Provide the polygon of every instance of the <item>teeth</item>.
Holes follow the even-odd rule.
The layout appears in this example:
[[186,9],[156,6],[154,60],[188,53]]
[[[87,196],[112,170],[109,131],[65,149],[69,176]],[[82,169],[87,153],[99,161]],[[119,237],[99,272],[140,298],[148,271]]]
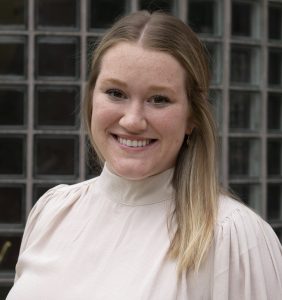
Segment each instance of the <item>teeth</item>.
[[133,147],[135,148],[139,147],[143,147],[147,145],[152,141],[148,139],[144,140],[131,140],[118,137],[118,139],[117,137],[119,143],[123,145],[125,145],[129,147]]

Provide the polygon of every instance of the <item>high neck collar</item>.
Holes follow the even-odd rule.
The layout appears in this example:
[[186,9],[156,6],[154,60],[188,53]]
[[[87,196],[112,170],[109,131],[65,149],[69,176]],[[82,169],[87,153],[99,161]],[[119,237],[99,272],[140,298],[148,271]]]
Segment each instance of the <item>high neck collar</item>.
[[146,178],[141,180],[130,180],[119,176],[111,172],[105,163],[105,165],[102,172],[98,179],[97,183],[104,196],[106,196],[111,200],[118,203],[130,206],[148,205],[161,202],[172,199],[173,195],[172,178],[174,169],[172,168],[165,171],[159,174],[152,176]]

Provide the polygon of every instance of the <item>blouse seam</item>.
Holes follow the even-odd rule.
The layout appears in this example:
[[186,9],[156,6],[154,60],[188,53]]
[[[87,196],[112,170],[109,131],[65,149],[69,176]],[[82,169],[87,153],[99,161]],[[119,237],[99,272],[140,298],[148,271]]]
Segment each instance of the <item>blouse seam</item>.
[[165,202],[171,201],[173,198],[172,196],[166,199],[151,203],[143,203],[139,204],[137,203],[135,204],[131,203],[133,204],[129,204],[125,202],[123,202],[115,201],[111,199],[109,199],[110,201],[123,206],[133,207],[140,206],[144,206],[153,205]]
[[[255,214],[255,212],[254,212],[247,207],[245,208],[247,209],[243,209],[240,207],[236,207],[227,215],[222,218],[222,219],[217,221],[217,226],[220,226],[230,222],[233,221],[233,222],[236,221],[236,217],[238,217],[238,215],[243,215],[251,213]],[[262,218],[258,215],[256,215],[258,219],[260,219]]]
[[89,180],[88,180],[69,185],[67,184],[63,184],[53,187],[55,188],[50,189],[50,192],[57,193],[57,192],[61,192],[61,193],[66,191],[67,190],[75,189],[86,186],[90,186],[92,184],[96,181],[96,178],[94,178]]

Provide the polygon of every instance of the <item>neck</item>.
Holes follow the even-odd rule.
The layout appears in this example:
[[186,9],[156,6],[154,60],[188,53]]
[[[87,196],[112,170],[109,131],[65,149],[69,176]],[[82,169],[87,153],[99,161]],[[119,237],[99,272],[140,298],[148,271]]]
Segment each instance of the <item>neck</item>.
[[113,201],[125,205],[135,206],[142,205],[149,205],[165,201],[172,200],[174,195],[172,184],[172,180],[174,169],[169,169],[159,174],[142,179],[138,180],[132,180],[121,177],[111,172],[105,163],[104,168],[97,182],[103,193],[106,193],[109,198]]

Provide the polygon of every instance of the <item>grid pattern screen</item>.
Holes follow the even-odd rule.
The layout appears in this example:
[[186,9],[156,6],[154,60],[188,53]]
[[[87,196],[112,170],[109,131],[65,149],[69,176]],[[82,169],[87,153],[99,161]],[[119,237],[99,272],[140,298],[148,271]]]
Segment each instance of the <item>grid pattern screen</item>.
[[209,51],[212,76],[210,96],[218,126],[220,145],[220,175],[223,187],[230,189],[271,224],[281,241],[282,239],[282,1],[253,0],[80,0],[1,0],[0,7],[0,299],[4,299],[13,281],[15,264],[25,223],[30,210],[39,197],[50,188],[61,183],[72,184],[98,175],[100,171],[82,126],[79,114],[89,70],[89,59],[98,37],[120,16],[139,9],[167,11],[179,17],[195,30]]

